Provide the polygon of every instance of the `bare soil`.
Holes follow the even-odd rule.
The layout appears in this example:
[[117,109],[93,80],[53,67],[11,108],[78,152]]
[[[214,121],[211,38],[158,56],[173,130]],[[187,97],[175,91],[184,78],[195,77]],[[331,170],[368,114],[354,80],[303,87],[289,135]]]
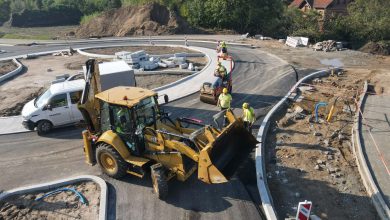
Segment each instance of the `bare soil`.
[[0,76],[1,76],[14,70],[17,68],[17,65],[13,62],[9,60],[10,61],[0,61]]
[[252,44],[258,47],[258,49],[274,54],[290,63],[291,64],[298,67],[315,69],[322,68],[327,68],[332,65],[339,65],[345,68],[356,68],[379,69],[390,69],[390,56],[375,55],[353,50],[347,50],[331,52],[317,51],[313,51],[311,48],[305,47],[292,48],[276,40],[264,40],[246,39],[241,42]]
[[29,219],[33,220],[44,219],[50,220],[59,219],[82,219],[91,220],[98,219],[100,199],[100,189],[94,182],[85,182],[83,183],[66,186],[68,188],[74,188],[85,197],[87,204],[82,204],[78,197],[74,193],[69,191],[56,194],[49,196],[38,201],[34,200],[42,196],[47,192],[23,195],[19,195],[8,198],[4,201],[0,201],[0,219],[14,220],[19,219]]
[[130,6],[122,7],[118,9],[114,9],[107,11],[85,23],[80,25],[76,32],[76,36],[82,38],[94,36],[116,36],[149,35],[181,34],[199,33],[200,31],[190,27],[187,22],[183,19],[175,12],[170,10],[167,7],[154,3],[137,6]]
[[[360,178],[352,148],[351,139],[351,131],[353,124],[353,116],[356,112],[355,104],[363,86],[363,82],[376,77],[376,72],[365,69],[347,69],[346,73],[340,76],[322,78],[319,82],[315,80],[311,83],[303,86],[309,86],[312,91],[302,91],[303,101],[291,102],[288,108],[274,118],[266,145],[267,157],[267,170],[269,187],[280,219],[296,216],[298,202],[308,200],[314,202],[312,211],[322,219],[379,219],[375,210]],[[326,107],[321,107],[319,111],[319,122],[315,121],[314,106],[320,102],[328,103]],[[329,123],[325,120],[337,97],[334,114]],[[347,106],[351,107],[351,112]]]
[[[81,55],[75,54],[72,56],[67,57],[59,56],[42,56],[35,59],[29,59],[21,60],[22,64],[26,67],[24,72],[13,79],[7,81],[0,86],[0,116],[9,116],[20,115],[24,104],[36,97],[47,89],[56,76],[66,74],[73,75],[82,70],[82,66],[88,58]],[[166,84],[176,81],[188,75],[189,74],[182,74],[168,75],[136,76],[137,86],[150,89],[159,87]]]
[[177,47],[159,46],[124,46],[122,47],[102,48],[94,49],[90,49],[84,50],[84,51],[92,53],[108,55],[113,55],[117,52],[123,51],[134,52],[138,51],[143,50],[148,54],[152,55],[171,54],[184,52],[187,53],[198,53],[200,52],[181,47]]

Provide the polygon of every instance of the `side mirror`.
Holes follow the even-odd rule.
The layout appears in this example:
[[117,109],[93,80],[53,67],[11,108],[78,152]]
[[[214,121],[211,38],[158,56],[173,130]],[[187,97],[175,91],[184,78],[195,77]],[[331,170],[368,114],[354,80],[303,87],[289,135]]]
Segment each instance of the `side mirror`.
[[167,103],[169,102],[169,98],[167,94],[165,94],[164,97],[164,102]]
[[44,109],[44,110],[48,110],[52,111],[52,106],[49,104],[47,104]]

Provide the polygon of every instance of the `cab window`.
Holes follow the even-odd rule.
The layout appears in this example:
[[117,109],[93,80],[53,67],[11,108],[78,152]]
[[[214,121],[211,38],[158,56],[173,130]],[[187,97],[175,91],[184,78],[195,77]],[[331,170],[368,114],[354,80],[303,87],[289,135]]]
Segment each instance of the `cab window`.
[[49,104],[51,105],[51,109],[52,108],[64,107],[68,105],[67,100],[67,94],[61,94],[57,95],[54,95],[56,96],[52,97]]
[[76,104],[78,103],[80,99],[80,95],[81,91],[77,91],[75,92],[71,92],[70,94],[71,104]]

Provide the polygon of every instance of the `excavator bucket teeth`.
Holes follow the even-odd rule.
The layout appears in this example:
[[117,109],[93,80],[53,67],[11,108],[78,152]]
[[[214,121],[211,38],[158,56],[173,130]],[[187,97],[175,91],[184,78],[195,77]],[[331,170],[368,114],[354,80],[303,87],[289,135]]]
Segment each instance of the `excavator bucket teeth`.
[[[258,142],[256,140],[250,132],[249,132],[243,127],[242,122],[237,122],[224,129],[214,142],[206,155],[204,152],[201,152],[200,159],[198,174],[199,179],[207,183],[220,183],[227,182],[233,175],[239,167],[248,157],[250,153],[255,147]],[[208,158],[210,161],[206,169],[204,162],[202,165],[202,161],[206,161]]]

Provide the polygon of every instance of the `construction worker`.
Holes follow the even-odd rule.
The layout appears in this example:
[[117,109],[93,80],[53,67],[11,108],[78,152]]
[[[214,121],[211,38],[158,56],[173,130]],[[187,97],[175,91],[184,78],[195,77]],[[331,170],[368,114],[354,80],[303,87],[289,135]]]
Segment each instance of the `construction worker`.
[[221,78],[224,81],[226,79],[227,75],[227,71],[225,67],[224,67],[220,61],[218,61],[217,67],[214,72],[214,75]]
[[[223,88],[222,92],[219,96],[218,99],[217,106],[221,108],[221,111],[228,109],[230,109],[231,105],[232,97],[228,92],[228,90],[227,88]],[[227,123],[227,119],[225,115],[224,118],[224,122],[223,126],[225,126]]]
[[243,114],[242,116],[244,123],[244,127],[250,132],[252,132],[252,126],[256,119],[254,111],[254,109],[248,105],[250,104],[245,102],[242,106],[243,110]]
[[221,43],[219,39],[217,42],[217,48],[216,49],[217,53],[219,53],[221,49]]
[[221,49],[222,53],[226,54],[227,52],[227,47],[225,42],[224,40],[221,44]]

